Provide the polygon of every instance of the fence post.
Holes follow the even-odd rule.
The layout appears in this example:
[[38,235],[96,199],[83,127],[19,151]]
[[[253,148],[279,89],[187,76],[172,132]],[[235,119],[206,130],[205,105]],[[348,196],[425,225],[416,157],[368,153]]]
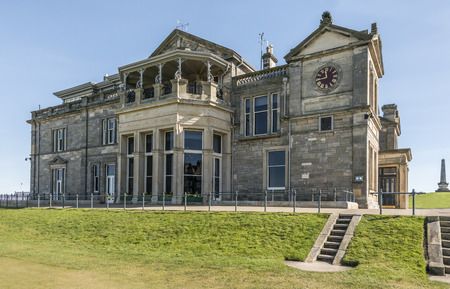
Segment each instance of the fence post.
[[296,191],[297,190],[293,189],[293,213],[297,212],[296,211]]
[[128,194],[124,193],[123,204],[124,202],[123,207],[123,209],[126,210],[126,195]]
[[63,196],[62,201],[62,207],[64,210],[65,206],[65,193],[63,193],[63,194],[62,198]]
[[209,195],[208,204],[208,211],[211,211],[212,195],[212,192],[209,192],[209,193],[208,197]]
[[52,208],[52,200],[53,194],[49,194],[49,207]]
[[415,216],[415,195],[416,197],[415,189],[413,189],[412,192],[412,207],[413,205],[412,211],[412,215]]
[[162,207],[163,212],[165,209],[165,191],[163,191],[163,194]]
[[266,212],[267,208],[267,190],[265,190],[264,193],[264,212]]
[[184,211],[188,210],[187,209],[187,192],[184,192]]
[[9,207],[8,202],[8,195],[6,195],[6,208],[8,208]]
[[18,196],[19,195],[15,194],[16,204],[16,210],[18,207]]
[[28,209],[29,205],[29,195],[27,195],[26,200],[26,206]]
[[37,203],[38,208],[40,208],[40,195],[38,192],[38,196]]
[[320,188],[319,192],[318,205],[318,213],[322,212],[321,211],[321,197],[322,191]]
[[[338,201],[337,200],[337,190],[338,189],[334,188],[334,202]],[[346,201],[348,201],[347,198],[347,193],[346,196]]]
[[105,195],[106,207],[108,211],[109,209],[109,200],[110,196],[107,192]]
[[235,194],[235,212],[237,212],[238,200],[238,192],[236,189]]
[[91,193],[90,196],[90,204],[92,210],[93,208],[93,193]]
[[379,207],[380,215],[384,214],[383,213],[383,191],[380,190],[379,195]]
[[143,192],[142,195],[142,210],[145,210],[145,192]]
[[76,207],[78,210],[79,206],[79,195],[77,192],[76,197]]

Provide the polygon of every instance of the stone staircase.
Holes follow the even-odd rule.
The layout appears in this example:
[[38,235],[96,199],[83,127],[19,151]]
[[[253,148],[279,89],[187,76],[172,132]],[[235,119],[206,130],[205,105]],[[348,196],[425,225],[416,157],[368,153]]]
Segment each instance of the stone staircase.
[[443,261],[445,269],[445,274],[450,274],[450,217],[444,217],[440,216],[439,219],[441,235],[442,253]]
[[328,262],[329,263],[333,263],[342,241],[345,235],[349,225],[352,219],[352,215],[346,215],[340,214],[333,227],[328,237],[323,245],[317,258],[318,261]]
[[320,261],[329,263],[335,265],[340,264],[341,261],[353,236],[355,229],[361,218],[361,215],[339,214],[332,214],[322,230],[309,254],[305,260],[305,262],[311,262]]

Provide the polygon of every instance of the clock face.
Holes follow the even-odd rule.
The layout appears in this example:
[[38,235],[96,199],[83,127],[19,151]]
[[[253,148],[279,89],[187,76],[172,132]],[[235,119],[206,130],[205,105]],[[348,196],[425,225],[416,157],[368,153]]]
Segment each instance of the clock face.
[[319,70],[315,78],[316,85],[320,88],[323,89],[328,89],[333,87],[336,85],[338,78],[338,72],[336,68],[332,66],[328,66]]

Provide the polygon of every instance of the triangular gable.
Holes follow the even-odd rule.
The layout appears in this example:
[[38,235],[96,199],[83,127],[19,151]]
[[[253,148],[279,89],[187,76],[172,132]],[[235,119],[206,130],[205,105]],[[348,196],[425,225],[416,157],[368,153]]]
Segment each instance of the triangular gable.
[[158,47],[150,56],[149,58],[177,49],[187,49],[193,51],[197,51],[210,52],[221,57],[225,59],[237,56],[237,58],[241,58],[236,52],[231,49],[225,47],[204,39],[178,29],[176,29],[169,34],[169,35]]
[[59,156],[57,156],[49,162],[50,167],[51,166],[60,165],[64,165],[68,162],[67,161]]
[[371,39],[373,35],[368,33],[367,31],[358,31],[335,25],[329,24],[331,25],[322,25],[306,38],[298,45],[289,52],[285,57],[286,62],[289,63],[293,57],[300,55],[304,55],[335,48],[347,45],[356,42]]

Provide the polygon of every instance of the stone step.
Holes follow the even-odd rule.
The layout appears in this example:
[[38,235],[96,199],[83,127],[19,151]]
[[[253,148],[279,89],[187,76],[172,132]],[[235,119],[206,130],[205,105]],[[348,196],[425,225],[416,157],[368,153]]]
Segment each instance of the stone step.
[[441,227],[450,228],[450,221],[440,221],[440,227],[443,228]]
[[439,219],[441,221],[449,221],[450,223],[450,217],[448,216],[440,216]]
[[341,214],[340,214],[338,218],[339,219],[350,219],[350,221],[353,217],[353,215]]
[[442,233],[441,231],[441,239],[444,240],[449,240],[450,242],[450,233]]
[[445,240],[442,240],[441,244],[442,242],[442,247],[445,248],[450,248],[450,241]]
[[441,228],[441,233],[450,233],[450,227],[441,227],[440,230]]
[[333,229],[330,234],[332,236],[344,236],[346,231],[346,230]]
[[445,256],[444,255],[443,260],[444,265],[449,266],[450,266],[450,257],[447,257]]
[[343,230],[347,230],[348,226],[348,224],[335,224],[333,228],[334,229],[338,229],[339,231],[339,229]]
[[349,224],[351,221],[351,219],[337,219],[336,222],[336,224]]
[[338,249],[340,246],[340,242],[331,242],[327,241],[325,242],[323,247],[325,248],[329,248]]
[[326,262],[328,263],[332,263],[335,257],[335,256],[326,255],[322,254],[320,254],[317,256],[317,260],[320,261]]
[[334,248],[322,248],[320,252],[320,254],[325,255],[335,256],[336,255],[338,250]]
[[327,241],[330,242],[335,242],[340,244],[341,240],[342,242],[343,236],[334,236],[330,235],[329,237],[328,235]]
[[442,248],[442,252],[444,257],[446,256],[450,257],[450,248]]
[[445,272],[446,274],[450,274],[450,266],[445,266]]

